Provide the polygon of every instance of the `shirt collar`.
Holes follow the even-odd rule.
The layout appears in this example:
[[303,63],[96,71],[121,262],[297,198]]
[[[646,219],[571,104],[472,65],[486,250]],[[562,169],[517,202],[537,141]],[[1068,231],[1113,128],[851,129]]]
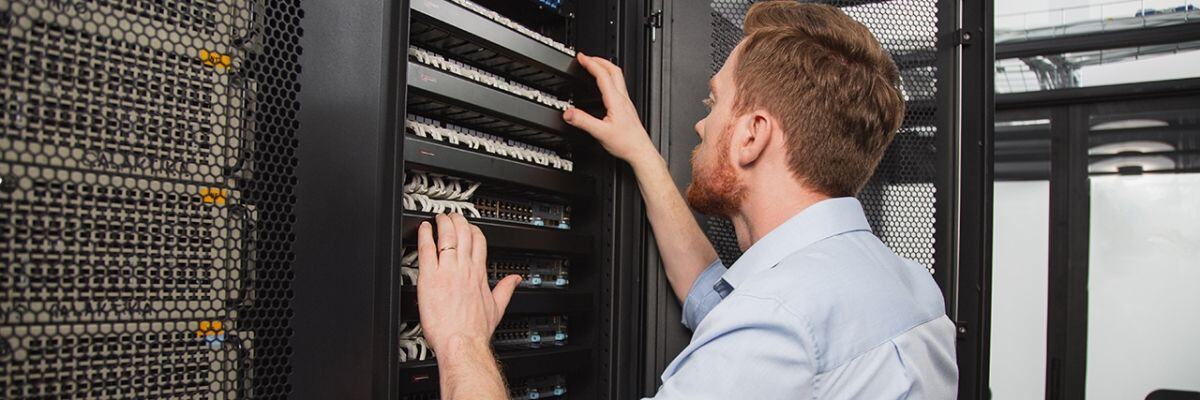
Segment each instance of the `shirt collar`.
[[852,231],[871,231],[870,225],[866,219],[860,202],[851,196],[824,200],[809,206],[774,229],[751,246],[732,266],[721,278],[735,289],[751,276],[759,272],[772,268],[789,255],[812,244],[827,238]]

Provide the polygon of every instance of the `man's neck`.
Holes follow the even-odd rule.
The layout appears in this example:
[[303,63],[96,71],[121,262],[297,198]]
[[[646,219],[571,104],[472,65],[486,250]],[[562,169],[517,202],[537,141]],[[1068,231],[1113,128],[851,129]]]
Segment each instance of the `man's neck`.
[[738,213],[729,217],[735,229],[741,251],[745,251],[755,243],[788,220],[814,204],[831,197],[806,190],[796,185],[778,185],[770,190],[750,190]]

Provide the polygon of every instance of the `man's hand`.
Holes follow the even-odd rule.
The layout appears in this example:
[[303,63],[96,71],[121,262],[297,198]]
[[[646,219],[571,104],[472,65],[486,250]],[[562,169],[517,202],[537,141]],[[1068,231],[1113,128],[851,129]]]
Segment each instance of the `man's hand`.
[[620,68],[603,58],[587,56],[580,52],[577,56],[578,61],[596,79],[607,114],[603,119],[598,119],[578,109],[570,108],[564,112],[563,117],[566,122],[589,133],[600,142],[603,147],[614,156],[636,166],[644,160],[652,160],[659,159],[659,155],[642,125],[627,90],[624,77]]
[[438,358],[444,399],[507,399],[505,386],[491,353],[490,339],[503,314],[516,287],[521,279],[519,275],[509,275],[499,282],[494,290],[489,290],[486,271],[487,243],[483,233],[459,214],[436,215],[438,240],[434,241],[432,224],[423,221],[418,228],[418,303],[423,333]]
[[717,254],[692,215],[667,168],[666,163],[654,146],[641,123],[627,91],[622,70],[607,60],[578,53],[577,57],[581,65],[595,77],[607,114],[603,119],[597,119],[578,109],[570,108],[562,116],[568,123],[590,133],[611,154],[629,163],[639,184],[656,242],[671,286],[680,301],[684,301],[697,277],[717,258]]

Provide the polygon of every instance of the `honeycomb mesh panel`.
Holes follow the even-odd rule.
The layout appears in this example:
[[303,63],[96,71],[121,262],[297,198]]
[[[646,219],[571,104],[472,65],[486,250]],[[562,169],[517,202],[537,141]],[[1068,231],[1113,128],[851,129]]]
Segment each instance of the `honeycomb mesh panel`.
[[[935,139],[942,134],[936,127],[935,101],[937,72],[934,66],[937,28],[937,4],[935,0],[893,0],[884,2],[840,1],[826,1],[821,3],[837,6],[872,31],[885,49],[891,54],[900,71],[901,87],[906,99],[907,113],[897,136],[885,154],[872,179],[858,195],[875,233],[894,251],[933,270],[935,243]],[[712,67],[715,74],[742,36],[742,22],[753,1],[744,0],[715,0],[710,3],[712,10]],[[736,241],[730,239],[728,222],[710,218],[705,228],[728,266],[739,253]]]
[[284,398],[288,395],[294,193],[300,8],[298,0],[0,0],[0,198],[0,399],[86,398],[91,399],[166,398],[209,399]]

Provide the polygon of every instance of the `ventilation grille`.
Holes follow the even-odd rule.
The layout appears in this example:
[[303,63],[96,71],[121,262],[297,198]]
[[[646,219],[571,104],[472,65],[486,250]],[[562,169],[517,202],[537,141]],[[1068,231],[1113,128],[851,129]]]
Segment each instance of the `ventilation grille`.
[[217,399],[286,398],[288,391],[294,203],[299,20],[298,1],[0,0],[0,189],[0,399],[86,398],[91,399],[159,398]]
[[[933,270],[935,243],[935,189],[936,137],[944,133],[938,131],[935,102],[937,72],[935,66],[937,22],[937,2],[933,0],[895,0],[878,3],[865,3],[858,1],[829,1],[824,3],[840,7],[849,15],[870,29],[893,58],[900,70],[902,90],[907,102],[907,114],[899,133],[882,160],[873,178],[858,196],[875,232],[892,250]],[[712,70],[716,72],[742,37],[742,21],[752,2],[745,0],[712,0]],[[705,228],[727,266],[740,254],[735,239],[726,233],[730,226],[727,221],[710,219]]]

